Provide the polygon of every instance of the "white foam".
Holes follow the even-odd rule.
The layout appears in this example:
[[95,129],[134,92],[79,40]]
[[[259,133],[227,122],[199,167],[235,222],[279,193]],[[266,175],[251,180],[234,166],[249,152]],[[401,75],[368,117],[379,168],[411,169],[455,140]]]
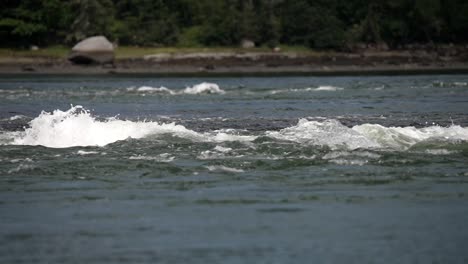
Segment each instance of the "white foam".
[[367,164],[371,160],[375,160],[381,157],[380,155],[367,151],[333,151],[323,156],[323,159],[335,164],[340,165],[357,165],[361,166]]
[[343,90],[345,89],[341,87],[329,86],[320,86],[317,88],[311,90],[318,91],[338,91]]
[[164,87],[160,87],[142,86],[137,88],[135,87],[130,87],[126,90],[130,92],[149,93],[166,93],[172,95],[178,95],[187,94],[191,95],[204,94],[225,94],[225,91],[220,88],[217,84],[204,82],[190,87],[186,87],[185,89],[178,91],[174,90]]
[[184,92],[182,93],[189,94],[200,94],[204,93],[213,94],[224,94],[225,92],[224,90],[220,89],[218,85],[213,83],[211,83],[203,82],[203,83],[195,85],[192,87],[188,87],[182,91]]
[[[233,153],[229,153],[234,149],[230,148],[226,148],[218,145],[213,150],[209,150],[203,151],[197,156],[197,159],[205,160],[222,159],[226,158],[228,154],[232,154]],[[237,156],[228,155],[231,157],[239,158],[243,156],[244,155],[235,155]]]
[[11,159],[10,161],[11,163],[26,162],[33,162],[33,160],[29,158],[24,158],[26,159]]
[[66,111],[56,110],[51,113],[43,112],[36,118],[30,122],[30,127],[22,132],[9,132],[1,134],[1,144],[24,145],[40,145],[53,148],[64,148],[78,146],[104,146],[114,142],[131,138],[138,139],[146,137],[150,135],[160,135],[167,134],[195,141],[214,142],[237,141],[243,141],[245,142],[255,140],[256,136],[247,136],[218,132],[199,133],[188,129],[183,126],[172,123],[162,124],[155,122],[138,122],[119,120],[114,118],[104,121],[98,121],[89,112],[80,106],[76,106]]
[[218,166],[206,166],[206,168],[210,171],[222,171],[232,173],[241,173],[245,171],[241,169],[232,168],[220,165]]
[[350,149],[379,147],[379,145],[357,132],[343,125],[335,120],[327,120],[323,122],[313,121],[309,121],[305,119],[301,119],[296,126],[289,127],[276,132],[267,132],[267,136],[282,140],[292,141],[305,144],[327,146],[333,149],[342,148]]
[[224,147],[217,145],[219,146],[217,146],[213,149],[219,152],[226,153],[232,151],[232,148],[228,148]]
[[352,160],[346,159],[332,159],[328,161],[330,162],[339,165],[345,165],[362,166],[368,163],[368,161],[366,160],[350,159]]
[[254,140],[258,137],[257,136],[245,135],[232,134],[223,132],[215,132],[210,134],[212,134],[211,140],[209,141],[222,142],[238,141],[243,142],[249,142]]
[[292,141],[303,144],[327,146],[333,149],[347,149],[352,150],[361,148],[364,149],[383,149],[406,150],[414,145],[422,142],[437,141],[449,142],[468,141],[468,129],[455,125],[448,127],[433,126],[424,128],[406,127],[386,127],[375,124],[365,124],[356,126],[349,128],[334,120],[326,120],[322,122],[314,121],[309,121],[305,119],[300,119],[297,125],[277,131],[271,132],[267,132],[266,135],[280,140]]
[[377,159],[381,157],[379,154],[374,153],[367,151],[355,151],[351,152],[345,151],[334,151],[329,153],[323,156],[323,159],[333,159],[347,157],[358,157],[370,159]]
[[21,171],[25,171],[33,169],[36,167],[34,164],[33,160],[29,158],[24,158],[26,159],[13,159],[9,161],[12,163],[18,163],[20,164],[16,167],[8,171],[8,174],[16,173]]
[[17,172],[30,170],[35,168],[36,166],[31,164],[25,163],[21,163],[20,165],[15,168],[9,170],[8,173],[8,174],[17,173]]
[[397,149],[407,149],[416,144],[427,141],[441,141],[445,142],[468,141],[468,129],[457,125],[453,125],[449,127],[432,126],[423,128],[407,127],[386,127],[375,124],[365,124],[353,127],[353,130],[359,132],[367,138],[379,144],[381,147]]
[[445,149],[428,149],[424,151],[426,152],[425,153],[433,155],[441,156],[444,155],[452,155],[450,154],[458,153],[458,151],[453,151]]
[[274,94],[293,92],[309,92],[328,91],[340,91],[345,89],[341,87],[329,86],[320,86],[318,87],[311,87],[296,89],[278,90],[274,90],[269,93]]
[[11,121],[13,121],[21,119],[27,118],[26,116],[22,115],[16,115],[11,117],[8,119]]
[[141,92],[158,93],[164,93],[175,94],[177,93],[165,87],[158,87],[158,88],[146,86],[143,86],[136,89],[137,92]]
[[222,159],[226,158],[226,154],[222,152],[206,150],[207,151],[202,151],[197,157],[197,159],[203,160],[207,160]]
[[84,155],[82,156],[87,155],[97,154],[100,152],[94,151],[88,151],[81,150],[77,151],[78,156],[79,155]]
[[150,156],[138,155],[129,157],[130,160],[140,160],[153,161],[167,163],[171,162],[176,158],[172,156],[171,157],[169,153],[164,153],[157,156]]

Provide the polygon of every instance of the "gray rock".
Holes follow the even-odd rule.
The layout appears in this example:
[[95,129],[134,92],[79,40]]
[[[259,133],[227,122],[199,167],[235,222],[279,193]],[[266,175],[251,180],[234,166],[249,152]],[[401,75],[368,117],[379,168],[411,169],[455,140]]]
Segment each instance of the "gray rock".
[[255,43],[252,41],[247,39],[243,39],[241,42],[241,47],[244,48],[253,48],[255,47]]
[[115,55],[114,51],[114,47],[112,43],[108,41],[106,37],[102,36],[95,36],[83,40],[78,43],[73,47],[69,56],[68,57],[69,60],[76,64],[100,64],[113,63]]

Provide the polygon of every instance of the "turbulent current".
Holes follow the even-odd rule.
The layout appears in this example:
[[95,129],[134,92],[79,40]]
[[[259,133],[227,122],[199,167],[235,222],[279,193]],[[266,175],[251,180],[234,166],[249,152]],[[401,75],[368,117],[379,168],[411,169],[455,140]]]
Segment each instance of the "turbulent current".
[[170,78],[139,76],[118,77],[54,76],[0,76],[0,255],[0,263],[55,263],[181,263],[306,263],[313,259],[320,263],[466,263],[468,259],[464,246],[468,244],[468,233],[465,226],[468,219],[468,75],[429,75],[425,76],[326,77],[278,77]]
[[286,141],[300,143],[312,146],[349,150],[362,149],[388,150],[403,151],[419,143],[434,143],[433,149],[439,145],[444,146],[450,143],[465,144],[468,140],[468,129],[457,125],[452,125],[448,127],[430,126],[422,128],[408,127],[386,127],[376,124],[368,124],[358,125],[348,128],[336,120],[312,121],[305,119],[299,119],[298,124],[278,131],[267,131],[260,133],[249,133],[247,129],[242,130],[226,129],[200,133],[174,123],[163,123],[148,121],[126,121],[113,118],[99,121],[81,106],[75,106],[66,111],[56,110],[51,113],[44,112],[29,122],[29,126],[24,131],[3,133],[1,144],[8,145],[20,145],[43,146],[53,148],[66,148],[84,146],[104,146],[119,141],[130,139],[140,139],[148,137],[155,137],[167,135],[196,142],[217,142],[221,143],[234,141],[245,142],[252,142],[261,137],[268,139],[275,139],[279,142]]

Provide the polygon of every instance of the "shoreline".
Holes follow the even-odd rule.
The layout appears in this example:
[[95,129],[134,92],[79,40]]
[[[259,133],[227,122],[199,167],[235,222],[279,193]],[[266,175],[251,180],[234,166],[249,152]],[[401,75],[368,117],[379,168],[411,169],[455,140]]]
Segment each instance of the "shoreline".
[[255,76],[294,75],[326,76],[347,75],[402,75],[425,74],[459,74],[468,73],[468,52],[452,55],[443,55],[421,51],[417,52],[403,51],[392,51],[390,52],[335,53],[315,55],[284,52],[280,53],[264,52],[220,53],[167,53],[131,58],[117,58],[113,64],[101,65],[75,65],[64,58],[36,57],[13,57],[0,59],[0,76],[17,75],[100,75],[104,76],[127,75],[182,76]]

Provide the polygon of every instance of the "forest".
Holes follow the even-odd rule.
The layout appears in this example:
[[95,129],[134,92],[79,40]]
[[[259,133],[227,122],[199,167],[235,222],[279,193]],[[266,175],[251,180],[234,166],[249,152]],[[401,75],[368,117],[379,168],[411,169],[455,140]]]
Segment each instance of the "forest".
[[384,43],[393,49],[411,43],[468,43],[468,1],[464,0],[69,0],[2,0],[0,4],[0,45],[4,47],[28,47],[32,45],[48,46],[55,45],[71,45],[86,37],[96,35],[104,35],[118,45],[157,47],[171,46],[178,47],[237,46],[244,39],[252,40],[258,46],[274,47],[278,45],[300,45],[315,49],[326,49],[343,50],[359,43]]

